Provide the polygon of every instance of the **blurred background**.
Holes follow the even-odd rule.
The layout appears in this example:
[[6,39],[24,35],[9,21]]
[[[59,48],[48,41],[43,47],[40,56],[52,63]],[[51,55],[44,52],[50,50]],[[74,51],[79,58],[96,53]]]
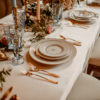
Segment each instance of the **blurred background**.
[[[0,18],[1,18],[11,13],[12,5],[11,0],[0,0]],[[22,0],[17,0],[17,4],[19,8],[22,7]]]

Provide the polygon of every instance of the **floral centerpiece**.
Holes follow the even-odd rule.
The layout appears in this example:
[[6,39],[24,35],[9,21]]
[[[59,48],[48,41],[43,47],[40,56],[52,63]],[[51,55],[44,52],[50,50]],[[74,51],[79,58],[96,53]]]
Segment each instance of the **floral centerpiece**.
[[32,3],[34,2],[30,3],[27,3],[26,19],[25,24],[25,31],[34,32],[34,33],[36,36],[37,40],[39,40],[43,38],[48,34],[52,32],[51,22],[52,23],[53,22],[52,13],[52,7],[51,9],[50,4],[46,4],[45,7],[43,4],[40,8],[40,19],[42,20],[38,21],[36,19],[36,12],[37,6],[36,2]]

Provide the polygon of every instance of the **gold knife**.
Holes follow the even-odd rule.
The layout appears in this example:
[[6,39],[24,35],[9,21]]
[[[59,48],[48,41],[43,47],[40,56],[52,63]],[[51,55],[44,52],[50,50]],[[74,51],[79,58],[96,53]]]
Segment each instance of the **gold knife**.
[[13,94],[9,100],[18,100],[18,98],[16,94],[14,96]]
[[6,100],[6,99],[9,95],[11,92],[13,88],[14,87],[10,87],[4,94],[0,100]]

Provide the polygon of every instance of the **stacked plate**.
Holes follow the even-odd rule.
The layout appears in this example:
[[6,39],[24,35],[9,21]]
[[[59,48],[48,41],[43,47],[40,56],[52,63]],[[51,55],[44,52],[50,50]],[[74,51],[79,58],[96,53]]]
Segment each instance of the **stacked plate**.
[[70,18],[77,21],[86,22],[90,22],[95,20],[96,14],[93,12],[88,11],[84,10],[75,10],[70,13]]
[[87,3],[88,4],[95,3],[100,4],[100,0],[87,0],[86,4]]
[[76,49],[73,45],[68,42],[64,41],[66,40],[56,39],[46,39],[42,40],[36,43],[32,46],[30,48],[29,53],[31,57],[31,58],[40,63],[51,65],[56,65],[61,64],[67,62],[68,62],[74,58],[76,54]]

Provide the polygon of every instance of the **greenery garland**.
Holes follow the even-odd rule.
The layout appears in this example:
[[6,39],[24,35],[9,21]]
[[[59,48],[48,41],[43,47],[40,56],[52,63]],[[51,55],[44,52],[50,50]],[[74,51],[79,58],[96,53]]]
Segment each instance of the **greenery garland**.
[[3,88],[3,83],[7,81],[6,80],[5,77],[11,74],[12,69],[9,69],[7,70],[3,68],[0,72],[0,90],[4,89]]

